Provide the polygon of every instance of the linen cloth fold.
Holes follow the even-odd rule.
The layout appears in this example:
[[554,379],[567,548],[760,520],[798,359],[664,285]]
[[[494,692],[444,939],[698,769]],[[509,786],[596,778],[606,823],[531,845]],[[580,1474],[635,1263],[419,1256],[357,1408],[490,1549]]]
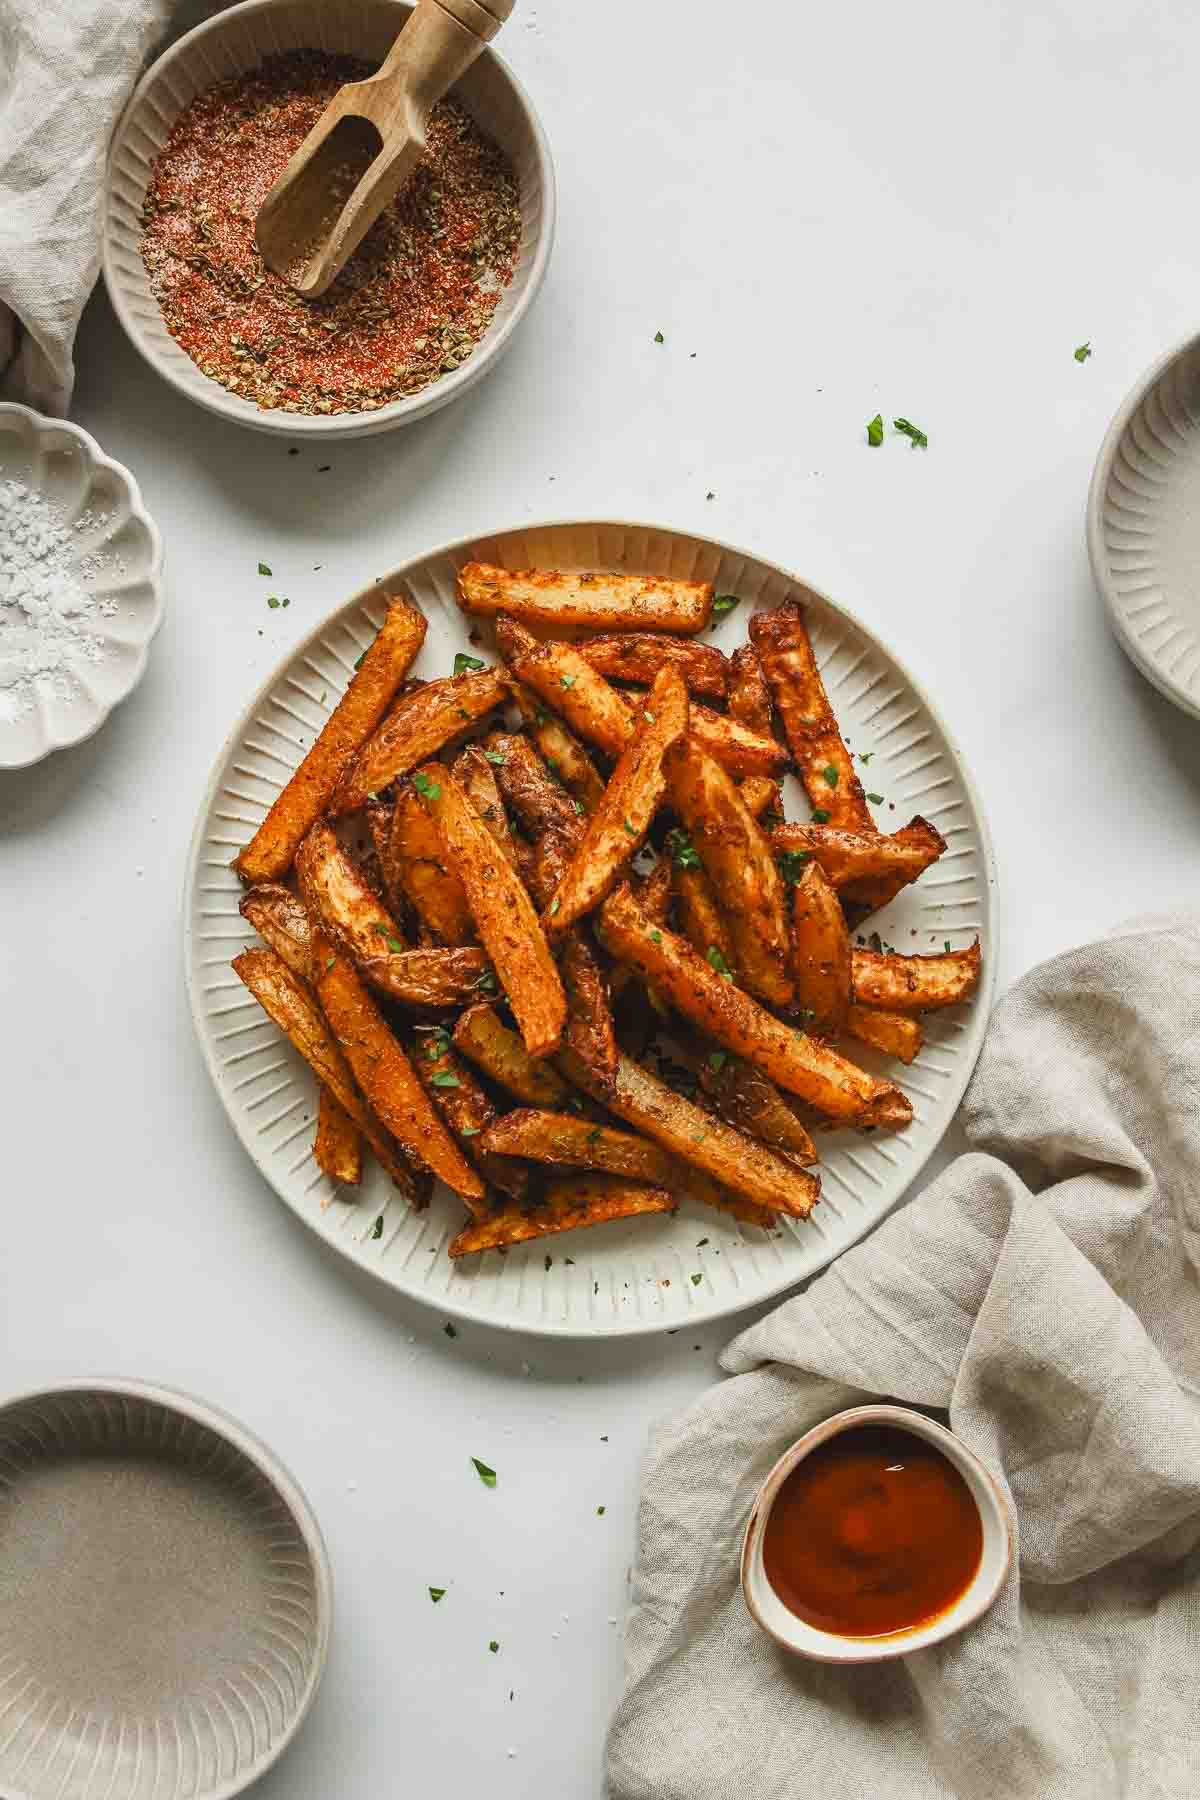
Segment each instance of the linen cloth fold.
[[[608,1735],[607,1774],[610,1800],[876,1800],[1179,1800],[1200,1794],[1200,1716],[1195,1687],[1200,1640],[1200,918],[1140,922],[1033,970],[999,1006],[962,1113],[972,1148],[919,1199],[725,1350],[721,1365],[733,1376],[655,1434],[644,1478],[626,1655],[626,1689]],[[746,1614],[737,1580],[741,1537],[756,1491],[777,1457],[810,1425],[840,1408],[885,1396],[947,1411],[953,1428],[1006,1483],[1018,1517],[1019,1557],[1003,1593],[981,1623],[940,1645],[887,1663],[844,1668],[807,1662],[779,1650]]]
[[149,54],[171,26],[176,35],[232,0],[0,0],[0,396],[55,414],[66,412],[74,383],[73,343],[82,311],[99,272],[104,167],[111,132]]

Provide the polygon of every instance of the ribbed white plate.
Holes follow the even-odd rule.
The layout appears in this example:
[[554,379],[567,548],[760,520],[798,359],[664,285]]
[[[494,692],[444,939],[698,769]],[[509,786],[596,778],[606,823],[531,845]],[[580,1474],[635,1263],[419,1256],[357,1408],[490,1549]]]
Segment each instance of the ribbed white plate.
[[135,347],[168,382],[197,403],[237,423],[296,439],[358,437],[406,425],[457,398],[497,363],[540,288],[554,239],[555,183],[549,147],[530,100],[498,54],[487,48],[452,90],[480,126],[510,157],[518,183],[523,232],[516,269],[476,350],[458,369],[443,376],[425,389],[372,412],[311,416],[258,406],[205,375],[168,333],[140,254],[142,209],[152,165],[179,116],[196,96],[218,82],[256,68],[265,57],[295,48],[316,48],[382,62],[412,9],[401,0],[244,0],[215,14],[168,48],[139,83],[115,129],[109,155],[102,247],[104,277],[114,309]]
[[1100,449],[1088,497],[1087,536],[1092,569],[1119,643],[1149,681],[1182,709],[1200,718],[1200,338],[1193,338],[1164,357],[1142,378],[1117,415]]
[[0,768],[24,768],[60,748],[83,741],[97,731],[115,707],[133,691],[145,671],[150,646],[163,618],[162,545],[156,526],[145,511],[135,478],[124,466],[105,455],[94,438],[68,421],[46,418],[16,403],[0,403],[0,480],[14,480],[36,491],[58,510],[65,524],[76,527],[76,563],[94,570],[84,578],[89,590],[116,607],[110,616],[97,616],[87,629],[104,644],[100,661],[79,660],[69,672],[69,693],[56,692],[46,683],[30,709],[14,720],[0,720]]
[[[264,1176],[300,1217],[341,1253],[395,1287],[457,1316],[539,1333],[581,1336],[643,1332],[721,1315],[771,1296],[820,1268],[877,1222],[904,1192],[952,1118],[980,1048],[988,1008],[995,937],[995,885],[991,851],[980,805],[962,759],[929,701],[890,653],[838,607],[777,567],[707,539],[655,527],[591,522],[533,526],[452,545],[405,565],[334,612],[275,673],[235,727],[214,769],[193,840],[185,898],[187,976],[195,1022],[206,1061],[234,1128]],[[871,753],[868,787],[885,795],[879,823],[890,830],[920,811],[946,835],[949,850],[922,881],[873,922],[898,949],[927,950],[983,937],[987,975],[973,1004],[930,1019],[926,1046],[911,1069],[890,1068],[915,1105],[914,1124],[900,1136],[822,1134],[823,1200],[810,1220],[767,1233],[687,1202],[677,1214],[608,1225],[452,1264],[445,1247],[462,1220],[461,1205],[441,1191],[423,1214],[410,1213],[378,1169],[365,1176],[361,1199],[347,1200],[316,1167],[311,1154],[317,1091],[312,1076],[229,970],[229,959],[255,937],[238,915],[239,884],[229,866],[326,719],[383,616],[385,591],[405,590],[430,619],[417,674],[447,674],[455,652],[472,648],[454,595],[457,570],[473,557],[505,565],[620,570],[711,580],[744,601],[709,638],[729,650],[744,640],[749,611],[794,597],[808,601],[815,642],[838,716],[855,751]]]
[[0,1791],[7,1800],[230,1800],[274,1763],[302,1724],[323,1673],[330,1633],[331,1580],[321,1535],[302,1492],[261,1443],[216,1409],[171,1390],[120,1380],[75,1382],[0,1404]]

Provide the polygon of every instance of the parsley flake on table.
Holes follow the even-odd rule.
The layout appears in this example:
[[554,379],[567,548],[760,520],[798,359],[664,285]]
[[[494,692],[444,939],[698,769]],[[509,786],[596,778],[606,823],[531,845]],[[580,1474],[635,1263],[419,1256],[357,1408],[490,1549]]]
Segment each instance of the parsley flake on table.
[[732,973],[720,949],[713,944],[707,951],[707,960],[712,968],[720,975],[727,980],[732,980]]
[[1091,357],[1092,353],[1090,342],[1085,342],[1074,349],[1074,359],[1078,363],[1082,364]]
[[868,801],[874,804],[882,804],[885,797],[878,793],[868,792],[866,797]]
[[606,1509],[605,1505],[601,1505],[596,1508],[597,1516],[604,1516]]
[[377,1240],[382,1237],[384,1223],[382,1213],[376,1217],[371,1234],[372,1239]]
[[831,788],[837,788],[839,779],[839,770],[833,764],[827,764],[821,772],[826,785]]
[[437,799],[440,795],[440,785],[432,781],[421,772],[416,772],[412,778],[414,788],[423,796],[432,801]]
[[457,1337],[457,1328],[450,1322],[446,1322],[443,1328],[445,1333],[449,1338],[453,1339]]
[[267,603],[269,608],[273,610],[279,608],[280,604],[278,597],[274,596],[269,596]]
[[429,1586],[428,1591],[431,1601],[436,1604],[443,1598],[447,1590],[443,1588]]
[[500,1648],[499,1640],[490,1640],[488,1647],[490,1652],[497,1653]]
[[821,808],[813,808],[811,815],[812,821],[817,824],[824,824],[828,823],[831,815],[828,810]]
[[547,1253],[544,1257],[544,1268],[547,1273],[553,1265],[553,1257]]
[[453,662],[453,676],[460,676],[469,670],[480,671],[485,669],[487,665],[484,660],[462,652],[455,654]]
[[906,418],[895,418],[893,424],[895,429],[909,438],[913,448],[919,447],[928,448],[928,437],[926,433]]
[[883,444],[884,432],[884,427],[882,415],[877,413],[867,424],[866,429],[868,444],[872,447],[878,447]]
[[690,1278],[692,1285],[696,1286],[700,1285],[703,1279],[702,1273],[697,1272],[691,1274]]
[[865,765],[870,762],[874,753],[862,753],[858,753],[858,760]]
[[260,560],[257,566],[257,571],[260,576],[269,577],[273,574],[270,567]]
[[712,605],[712,614],[716,617],[724,616],[740,605],[740,596],[729,594],[715,596]]
[[663,345],[665,342],[664,334],[660,330],[655,333],[653,342],[658,345]]
[[476,1457],[471,1457],[471,1461],[481,1481],[486,1487],[494,1489],[497,1484],[497,1475],[495,1471]]

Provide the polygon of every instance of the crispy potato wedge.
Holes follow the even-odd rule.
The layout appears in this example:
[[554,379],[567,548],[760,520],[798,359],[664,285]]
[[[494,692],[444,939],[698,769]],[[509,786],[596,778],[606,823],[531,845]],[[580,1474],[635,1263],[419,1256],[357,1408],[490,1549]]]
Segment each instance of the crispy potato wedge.
[[710,1204],[741,1222],[757,1226],[765,1231],[779,1225],[780,1209],[764,1206],[723,1189],[717,1189],[715,1195]]
[[436,826],[414,789],[406,783],[398,792],[394,810],[387,862],[398,886],[422,923],[444,944],[460,947],[475,940],[475,926],[460,879],[446,864],[441,838]]
[[496,780],[493,765],[485,751],[478,746],[472,744],[461,752],[452,764],[452,772],[463,788],[479,816],[514,869],[519,868],[516,844]]
[[571,1080],[634,1128],[683,1161],[699,1169],[732,1193],[771,1211],[806,1217],[819,1197],[819,1179],[772,1152],[767,1146],[728,1126],[677,1093],[640,1064],[626,1057],[621,1057],[614,1093],[600,1096],[584,1069],[568,1050],[559,1057],[560,1065]]
[[[663,854],[644,878],[635,879],[633,890],[639,903],[649,919],[660,924],[670,919],[673,893],[671,859]],[[638,985],[653,1015],[665,1021],[670,1015],[670,1008],[651,983],[637,984],[636,972],[629,965],[617,963],[610,972],[610,990],[614,996],[623,993],[630,984]]]
[[673,859],[671,863],[671,878],[677,913],[683,934],[700,954],[707,957],[709,950],[715,948],[726,966],[731,969],[736,979],[740,977],[740,969],[726,921],[718,906],[713,888],[703,867],[683,866]]
[[573,731],[609,755],[618,758],[633,732],[632,703],[600,675],[572,645],[552,640],[538,641],[517,620],[502,615],[496,625],[496,645],[513,675],[553,711],[562,716]]
[[657,986],[675,1010],[725,1048],[753,1063],[780,1087],[799,1096],[828,1117],[866,1125],[876,1123],[879,1106],[898,1092],[892,1084],[881,1082],[819,1042],[777,1020],[731,980],[717,973],[684,939],[650,922],[626,885],[607,899],[600,915],[601,941],[613,956],[632,965]]
[[328,1088],[321,1086],[318,1119],[313,1150],[314,1159],[321,1170],[340,1184],[356,1186],[361,1183],[363,1160],[362,1135],[357,1125]]
[[591,945],[579,929],[575,928],[565,937],[560,956],[560,967],[567,996],[568,1010],[565,1041],[588,1067],[602,1088],[609,1089],[614,1081],[619,1055],[606,980]]
[[638,1184],[619,1176],[594,1173],[564,1178],[549,1184],[540,1204],[527,1210],[511,1204],[480,1222],[471,1222],[450,1242],[449,1255],[456,1259],[468,1254],[649,1213],[674,1212],[678,1201],[667,1191]]
[[562,1108],[570,1098],[571,1088],[550,1062],[532,1059],[518,1035],[504,1025],[491,1005],[482,1003],[471,1007],[460,1016],[452,1033],[454,1046],[491,1079],[528,1105],[556,1110]]
[[848,1007],[844,1027],[845,1035],[869,1045],[910,1065],[919,1053],[924,1041],[924,1034],[918,1017],[873,1009],[853,1003]]
[[[520,1202],[528,1198],[529,1170],[524,1163],[489,1153],[483,1148],[483,1134],[496,1116],[496,1111],[465,1062],[454,1053],[448,1033],[440,1027],[420,1033],[414,1045],[411,1060],[424,1087],[465,1156],[476,1166],[488,1184]],[[484,1217],[491,1211],[491,1201],[465,1197],[468,1209],[476,1219]]]
[[415,1158],[468,1202],[484,1200],[484,1183],[465,1160],[434,1110],[409,1060],[351,965],[344,957],[334,955],[318,973],[317,995],[331,1029],[371,1107],[408,1156]]
[[517,1109],[494,1121],[484,1135],[484,1146],[495,1152],[534,1161],[602,1170],[665,1187],[673,1186],[679,1172],[678,1163],[659,1146],[631,1133],[595,1123],[578,1115],[533,1109]]
[[562,983],[529,894],[453,776],[438,764],[429,764],[413,781],[437,825],[447,857],[462,881],[478,932],[515,1016],[528,1053],[537,1059],[558,1047],[566,1020],[566,1001]]
[[493,670],[448,677],[428,683],[399,700],[347,770],[330,801],[329,812],[336,817],[363,808],[371,794],[387,787],[397,776],[411,772],[439,750],[461,738],[507,699],[509,690],[503,671]]
[[379,632],[312,747],[277,798],[249,844],[237,856],[234,867],[246,882],[275,880],[287,872],[302,839],[326,807],[345,772],[379,724],[422,646],[427,628],[423,615],[400,598],[393,598]]
[[978,939],[969,949],[930,955],[906,955],[855,948],[852,953],[852,981],[854,998],[859,1004],[897,1013],[918,1014],[955,1005],[971,997],[978,985],[983,964]]
[[713,599],[712,583],[605,573],[571,573],[542,570],[511,571],[481,563],[467,563],[459,573],[459,602],[463,610],[475,616],[492,617],[502,614],[545,627],[581,626],[595,631],[658,630],[693,635],[708,625]]
[[416,1206],[424,1205],[428,1189],[423,1173],[412,1169],[362,1098],[349,1065],[311,991],[272,949],[247,950],[233,959],[233,968],[251,993],[360,1129],[375,1155],[398,1189]]
[[685,1065],[692,1070],[719,1116],[782,1154],[789,1156],[805,1166],[817,1163],[817,1152],[807,1131],[774,1083],[747,1061],[714,1048],[692,1034],[675,1032],[673,1040]]
[[785,772],[790,760],[788,752],[777,740],[752,731],[730,715],[718,713],[697,702],[691,709],[690,724],[692,735],[729,774],[739,777],[748,777],[756,775],[775,776]]
[[[843,903],[852,922],[856,923],[889,904],[916,876],[905,869],[895,867],[887,873],[847,882],[840,890]],[[939,859],[946,849],[946,841],[932,824],[918,816],[883,841],[917,851],[922,863],[921,872]]]
[[727,772],[691,736],[671,748],[664,761],[670,802],[688,831],[692,846],[701,859],[726,920],[741,981],[747,990],[773,1007],[788,1008],[795,998],[785,888],[768,841],[746,808]]
[[560,780],[585,813],[593,812],[603,795],[605,783],[582,745],[557,717],[529,690],[517,681],[513,685],[517,705],[537,747],[551,772]]
[[440,1008],[474,997],[490,967],[485,951],[478,949],[408,949],[397,934],[397,925],[324,821],[316,823],[295,856],[297,873],[306,906],[334,944],[357,964],[368,981],[381,992],[409,1007]]
[[868,893],[887,889],[886,898],[875,899],[874,906],[885,904],[906,886],[915,881],[946,849],[945,839],[924,819],[917,817],[894,834],[864,833],[824,825],[788,823],[774,828],[771,841],[776,854],[818,862],[827,878],[846,903],[864,900]]
[[749,729],[765,737],[773,733],[773,710],[770,694],[757,653],[752,644],[746,643],[734,652],[729,665],[728,712]]
[[679,744],[687,729],[689,705],[687,692],[678,669],[668,666],[657,675],[632,737],[616,765],[599,808],[589,818],[579,845],[543,916],[543,925],[552,942],[605,898],[642,845],[667,787],[663,758]]
[[776,814],[780,823],[783,817],[782,794],[779,783],[766,777],[752,776],[740,781],[738,790],[743,803],[751,816],[767,825]]
[[876,828],[851,756],[841,736],[817,663],[800,605],[790,601],[772,612],[754,613],[749,624],[749,634],[779,714],[799,773],[813,807],[823,812],[832,825],[870,833]]
[[[369,801],[365,810],[367,824],[385,900],[398,926],[404,914],[405,894],[399,879],[397,864],[392,842],[395,806],[391,801],[377,798]],[[401,930],[398,937],[405,940],[406,934]]]
[[795,983],[796,1002],[805,1021],[805,1029],[817,1036],[836,1037],[843,1031],[851,994],[851,943],[845,916],[836,893],[815,861],[807,864],[794,888],[793,917]]
[[662,668],[670,666],[678,670],[690,695],[724,700],[728,691],[729,666],[723,653],[713,646],[700,644],[690,640],[649,633],[630,632],[578,640],[576,646],[580,654],[599,672],[611,681],[623,681],[649,688]]
[[238,910],[299,979],[311,983],[314,975],[313,947],[314,933],[307,909],[298,895],[279,883],[265,881],[249,889],[241,898]]
[[573,846],[583,836],[584,820],[567,791],[555,781],[537,750],[524,736],[494,731],[485,741],[485,749],[504,760],[494,764],[498,785],[505,800],[526,832],[536,841],[547,833],[555,833]]

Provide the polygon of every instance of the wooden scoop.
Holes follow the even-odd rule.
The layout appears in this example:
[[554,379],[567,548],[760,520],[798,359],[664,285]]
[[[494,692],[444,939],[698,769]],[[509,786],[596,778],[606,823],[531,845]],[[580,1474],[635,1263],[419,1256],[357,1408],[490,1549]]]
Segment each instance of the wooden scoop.
[[429,112],[471,64],[511,12],[513,0],[418,0],[382,67],[367,80],[343,85],[285,168],[260,207],[256,223],[256,241],[266,264],[306,297],[317,297],[327,289],[385,207],[391,202],[424,154]]

